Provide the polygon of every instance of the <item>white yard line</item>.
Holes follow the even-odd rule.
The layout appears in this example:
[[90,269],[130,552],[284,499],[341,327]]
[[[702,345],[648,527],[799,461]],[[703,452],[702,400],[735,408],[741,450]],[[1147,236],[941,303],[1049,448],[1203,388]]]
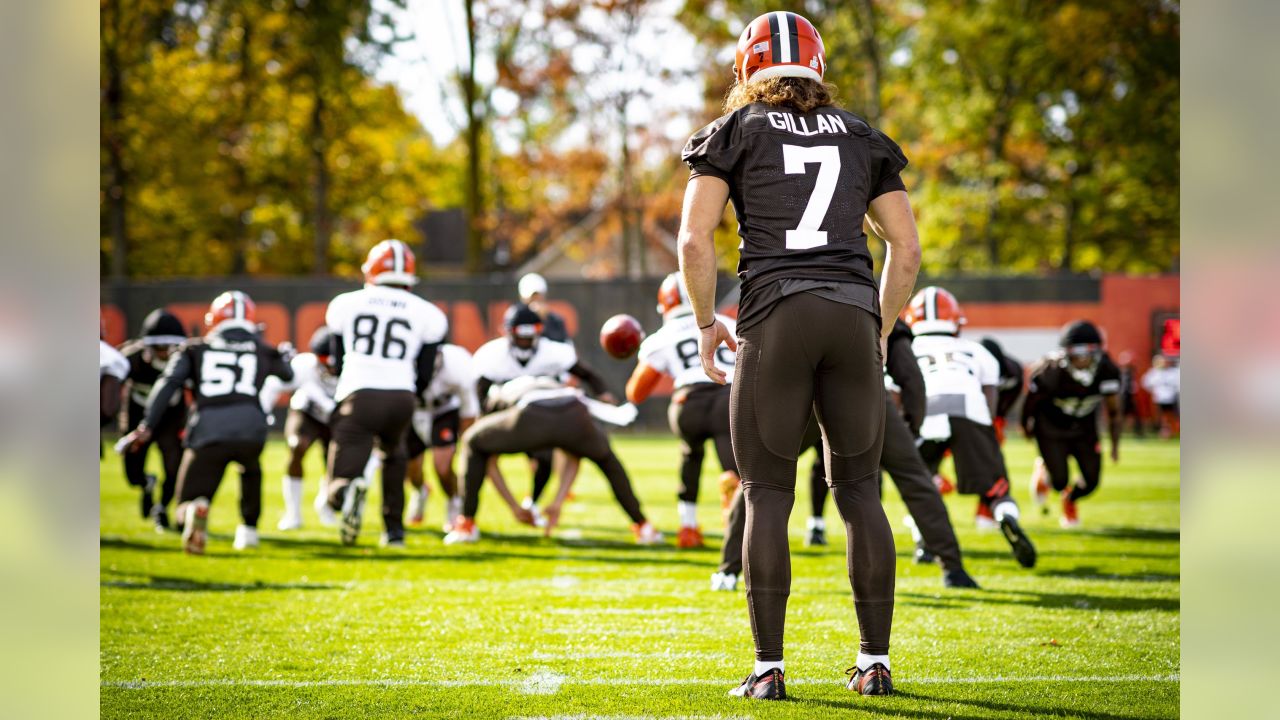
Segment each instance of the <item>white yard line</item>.
[[[522,680],[467,679],[445,680],[410,678],[299,680],[269,679],[230,679],[101,681],[100,687],[126,689],[224,687],[272,687],[289,688],[358,686],[385,687],[510,687],[529,694],[549,694],[563,686],[657,686],[732,685],[737,681],[733,679],[643,678],[570,678],[548,671],[539,671]],[[905,677],[895,679],[902,684],[940,684],[1075,683],[1180,682],[1180,674],[1159,675],[1083,676],[1054,675],[967,677]],[[840,678],[833,677],[822,679],[804,678],[788,679],[789,685],[841,684]]]

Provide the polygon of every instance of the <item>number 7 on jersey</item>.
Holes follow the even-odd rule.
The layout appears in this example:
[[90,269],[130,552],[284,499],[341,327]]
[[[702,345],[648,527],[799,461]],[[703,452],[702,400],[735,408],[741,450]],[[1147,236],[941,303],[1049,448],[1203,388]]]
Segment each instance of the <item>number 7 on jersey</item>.
[[808,164],[815,163],[819,165],[816,182],[797,228],[786,231],[786,249],[807,249],[827,244],[827,232],[819,230],[833,198],[841,165],[839,150],[835,145],[807,147],[783,144],[784,173],[789,174],[806,174]]

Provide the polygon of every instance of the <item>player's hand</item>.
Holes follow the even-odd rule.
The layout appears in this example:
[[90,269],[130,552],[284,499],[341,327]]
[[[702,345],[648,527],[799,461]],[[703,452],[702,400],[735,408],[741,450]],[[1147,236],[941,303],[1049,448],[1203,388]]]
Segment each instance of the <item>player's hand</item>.
[[721,321],[715,320],[712,325],[700,331],[699,344],[700,359],[705,373],[714,382],[721,385],[726,384],[727,376],[725,372],[716,367],[714,360],[714,353],[721,343],[726,344],[730,350],[737,351],[738,347],[736,340]]
[[535,519],[532,512],[526,508],[517,506],[512,508],[513,514],[519,523],[534,526],[535,524]]
[[298,354],[292,343],[286,341],[281,343],[277,346],[277,350],[285,362],[289,362]]
[[888,335],[884,335],[882,334],[879,340],[879,347],[881,356],[882,366],[887,366],[887,349]]
[[553,530],[558,524],[562,508],[560,504],[554,502],[543,509],[542,514],[545,521],[544,536],[551,537]]
[[604,392],[597,396],[597,400],[608,404],[617,405],[618,403],[616,396],[609,392]]
[[142,449],[150,440],[152,436],[151,430],[144,425],[139,425],[136,429],[128,434],[125,439],[128,440],[127,448],[129,452],[136,452]]

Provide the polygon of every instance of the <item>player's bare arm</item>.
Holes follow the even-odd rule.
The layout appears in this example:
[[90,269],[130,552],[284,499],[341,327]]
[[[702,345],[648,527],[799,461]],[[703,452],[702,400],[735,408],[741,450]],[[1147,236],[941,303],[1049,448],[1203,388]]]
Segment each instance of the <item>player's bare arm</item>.
[[700,330],[699,349],[702,365],[708,377],[718,384],[726,384],[726,373],[715,366],[713,354],[722,342],[732,350],[737,351],[737,342],[724,324],[714,317],[716,265],[714,243],[714,231],[721,220],[728,197],[729,187],[723,180],[709,176],[699,176],[691,179],[687,184],[678,243],[680,265],[695,318]]
[[866,216],[871,228],[886,244],[886,253],[880,288],[880,305],[883,319],[882,338],[887,338],[893,327],[892,319],[898,316],[913,291],[921,260],[921,251],[917,228],[906,191],[886,192],[872,200]]
[[1120,406],[1119,398],[1117,394],[1104,395],[1104,402],[1107,418],[1111,449],[1110,456],[1113,463],[1119,463],[1119,451],[1123,417]]

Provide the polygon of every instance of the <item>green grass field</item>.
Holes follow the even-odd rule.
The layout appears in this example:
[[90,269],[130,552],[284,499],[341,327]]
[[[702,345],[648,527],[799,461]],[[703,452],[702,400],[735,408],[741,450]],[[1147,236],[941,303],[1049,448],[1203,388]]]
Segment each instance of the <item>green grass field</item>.
[[[1014,438],[1006,449],[1014,487],[1041,561],[1032,572],[1017,567],[1000,536],[973,530],[973,498],[948,496],[948,504],[979,591],[943,589],[937,567],[913,565],[902,505],[888,482],[885,503],[898,547],[897,601],[892,652],[896,696],[866,699],[845,691],[843,669],[853,664],[858,640],[844,563],[843,529],[829,503],[830,548],[802,547],[808,494],[803,481],[792,522],[793,583],[787,627],[788,703],[759,703],[724,696],[751,669],[752,647],[743,593],[711,593],[708,583],[718,559],[720,522],[711,460],[704,470],[702,521],[711,547],[701,551],[635,547],[623,516],[595,469],[585,467],[556,539],[516,524],[488,488],[479,521],[484,537],[475,546],[447,547],[441,543],[439,494],[433,495],[426,530],[410,530],[407,551],[380,550],[375,490],[359,547],[346,550],[309,510],[320,460],[310,457],[306,530],[276,533],[284,446],[273,441],[265,456],[263,542],[259,551],[234,552],[238,480],[230,475],[213,506],[208,556],[186,557],[175,534],[158,535],[138,517],[136,495],[122,479],[118,457],[108,455],[101,469],[101,710],[103,717],[455,717],[459,718],[644,717],[1170,718],[1179,714],[1179,448],[1175,442],[1128,441],[1119,466],[1106,465],[1101,491],[1080,506],[1084,530],[1060,531],[1056,512],[1043,518],[1031,508],[1025,484],[1034,454],[1030,443]],[[616,437],[616,444],[650,516],[671,537],[675,528],[676,444],[672,437]],[[513,489],[527,489],[527,466],[517,457],[503,462]]]

